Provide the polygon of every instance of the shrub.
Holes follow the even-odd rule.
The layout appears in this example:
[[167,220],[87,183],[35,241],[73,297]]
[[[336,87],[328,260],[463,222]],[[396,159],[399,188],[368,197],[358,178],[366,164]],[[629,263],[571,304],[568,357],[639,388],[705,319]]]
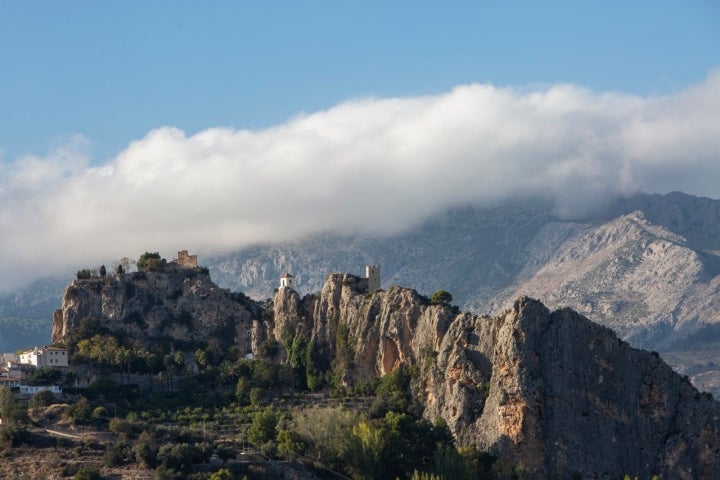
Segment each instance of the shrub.
[[448,292],[444,290],[438,290],[432,294],[431,299],[432,303],[445,305],[451,303],[453,299],[452,295]]
[[123,438],[127,438],[132,431],[132,426],[129,421],[121,418],[116,417],[110,420],[108,427],[110,431],[119,435]]
[[106,417],[107,415],[107,411],[105,407],[103,406],[97,406],[92,412],[92,416],[93,418],[97,418]]
[[102,478],[99,471],[97,467],[93,466],[82,466],[77,472],[73,478],[76,480],[101,480]]
[[64,416],[68,419],[74,424],[82,423],[90,418],[91,412],[91,408],[86,399],[84,397],[74,404],[67,407],[64,412]]
[[162,446],[158,451],[157,458],[165,469],[167,469],[185,473],[189,472],[193,463],[193,449],[188,443],[181,443],[175,445],[167,444]]
[[26,429],[13,425],[2,425],[0,428],[0,450],[7,451],[18,446],[26,440],[28,433]]
[[105,466],[112,467],[122,465],[129,457],[131,452],[130,445],[126,441],[120,440],[107,448],[103,458],[103,463]]
[[133,446],[132,450],[135,456],[136,461],[142,466],[150,469],[156,465],[157,451],[156,441],[154,435],[146,431],[143,431]]
[[44,390],[36,393],[32,396],[28,403],[28,407],[33,409],[36,408],[45,407],[51,405],[55,400],[55,395],[49,390]]
[[82,269],[77,272],[76,276],[78,280],[83,280],[90,279],[92,276],[92,271],[88,269]]
[[216,472],[212,473],[209,478],[209,480],[233,480],[233,475],[228,469],[222,468]]

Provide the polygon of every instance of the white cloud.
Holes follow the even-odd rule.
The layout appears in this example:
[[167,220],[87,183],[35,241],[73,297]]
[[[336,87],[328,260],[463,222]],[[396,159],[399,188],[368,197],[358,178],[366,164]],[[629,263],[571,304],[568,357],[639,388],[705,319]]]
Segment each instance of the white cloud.
[[460,202],[486,202],[523,194],[544,194],[556,201],[560,212],[572,213],[610,195],[641,190],[659,192],[678,190],[717,198],[720,194],[720,72],[714,72],[702,83],[667,97],[641,97],[617,93],[597,93],[570,85],[558,85],[530,91],[481,85],[460,86],[444,94],[424,97],[352,100],[325,111],[296,117],[276,127],[259,131],[212,128],[189,137],[177,128],[163,127],[150,132],[105,165],[90,165],[86,140],[76,136],[44,157],[24,157],[0,167],[0,249],[0,289],[45,272],[69,271],[156,249],[167,256],[184,247],[204,254],[254,243],[332,229],[382,231],[399,230],[438,210]]

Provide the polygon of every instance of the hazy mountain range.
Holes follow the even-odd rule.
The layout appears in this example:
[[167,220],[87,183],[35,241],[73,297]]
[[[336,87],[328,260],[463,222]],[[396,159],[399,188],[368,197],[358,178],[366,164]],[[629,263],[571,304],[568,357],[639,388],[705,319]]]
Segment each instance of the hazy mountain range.
[[[621,199],[582,218],[567,220],[554,215],[550,205],[525,200],[493,208],[459,207],[429,218],[424,223],[400,234],[385,237],[328,233],[293,241],[253,247],[220,257],[200,259],[200,263],[209,267],[213,281],[224,287],[245,292],[253,298],[270,298],[282,272],[293,273],[300,294],[318,291],[330,272],[362,273],[365,264],[379,264],[382,268],[382,285],[386,288],[394,284],[411,287],[426,295],[440,289],[450,291],[459,307],[481,313],[496,313],[510,306],[520,294],[540,299],[551,308],[570,306],[597,322],[610,327],[635,346],[658,351],[681,373],[690,375],[699,388],[718,392],[720,356],[716,347],[720,344],[720,255],[720,201],[678,193],[664,195],[644,194]],[[62,291],[70,278],[38,283],[0,301],[0,317],[40,319],[39,330],[49,341],[52,311],[59,306]],[[5,349],[23,346],[7,344],[11,331],[6,321],[0,334]]]

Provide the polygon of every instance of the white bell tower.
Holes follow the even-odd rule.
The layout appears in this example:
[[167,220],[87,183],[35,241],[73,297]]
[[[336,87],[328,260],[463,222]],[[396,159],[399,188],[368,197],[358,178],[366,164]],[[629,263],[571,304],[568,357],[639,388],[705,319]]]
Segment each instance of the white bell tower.
[[294,277],[286,271],[280,278],[280,288],[284,288],[285,287],[289,288],[294,289],[295,287]]

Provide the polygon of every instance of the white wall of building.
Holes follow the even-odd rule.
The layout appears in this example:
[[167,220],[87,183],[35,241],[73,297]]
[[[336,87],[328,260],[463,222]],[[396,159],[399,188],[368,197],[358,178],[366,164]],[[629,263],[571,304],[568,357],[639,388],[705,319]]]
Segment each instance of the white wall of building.
[[50,347],[45,347],[43,348],[36,348],[30,351],[22,352],[19,357],[21,363],[34,365],[38,368],[53,367],[69,367],[69,355],[67,350]]

